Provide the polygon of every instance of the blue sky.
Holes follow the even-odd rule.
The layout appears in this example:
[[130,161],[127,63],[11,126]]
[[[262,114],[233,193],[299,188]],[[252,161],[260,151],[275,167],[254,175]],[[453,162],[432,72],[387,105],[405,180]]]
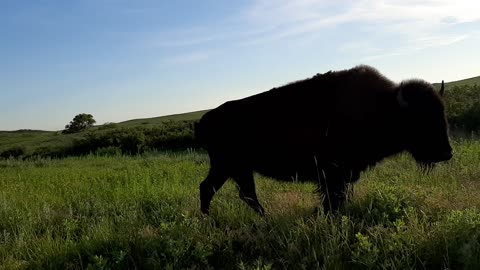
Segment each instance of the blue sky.
[[432,82],[456,80],[480,75],[480,1],[352,0],[241,0],[237,1],[197,0],[158,1],[152,0],[0,0],[0,130],[12,130],[24,128],[54,130],[62,129],[77,113],[92,113],[99,124],[213,108],[228,100],[248,96],[289,82],[332,70],[349,68],[359,64],[370,64],[395,81],[416,77]]

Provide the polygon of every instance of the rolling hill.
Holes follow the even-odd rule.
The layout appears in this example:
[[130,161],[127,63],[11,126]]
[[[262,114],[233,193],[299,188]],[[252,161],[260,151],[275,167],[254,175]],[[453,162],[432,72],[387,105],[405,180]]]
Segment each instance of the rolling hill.
[[[46,148],[56,149],[71,145],[75,139],[79,139],[85,135],[85,132],[82,132],[74,134],[63,134],[59,131],[24,130],[19,130],[15,131],[0,131],[0,152],[12,147],[22,146],[29,149]],[[115,123],[115,127],[126,127],[130,128],[137,127],[148,127],[161,125],[162,123],[170,121],[186,121],[200,119],[200,117],[209,110],[204,110],[202,111],[198,111],[186,113],[163,116],[159,117],[140,119],[135,119],[117,123]],[[94,131],[102,128],[102,126],[95,126],[89,130]]]
[[[480,76],[476,76],[478,77],[474,77],[466,79],[455,81],[449,82],[445,82],[445,88],[447,89],[451,88],[455,86],[472,85],[476,85],[474,84],[480,85]],[[434,83],[433,85],[438,88],[440,87],[441,83]]]
[[130,120],[118,123],[119,126],[128,126],[128,127],[140,125],[144,126],[145,125],[155,125],[160,124],[166,121],[183,121],[196,120],[201,118],[208,110],[201,110],[203,111],[198,111],[186,113],[169,115],[165,116],[151,118],[137,119]]

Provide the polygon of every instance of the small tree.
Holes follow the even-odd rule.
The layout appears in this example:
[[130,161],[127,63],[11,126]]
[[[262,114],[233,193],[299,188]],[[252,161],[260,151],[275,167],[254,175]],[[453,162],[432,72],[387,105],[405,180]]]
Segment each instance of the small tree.
[[73,120],[68,124],[65,127],[65,131],[64,129],[63,133],[74,133],[79,132],[88,128],[94,125],[96,122],[91,114],[87,114],[83,113],[75,116]]

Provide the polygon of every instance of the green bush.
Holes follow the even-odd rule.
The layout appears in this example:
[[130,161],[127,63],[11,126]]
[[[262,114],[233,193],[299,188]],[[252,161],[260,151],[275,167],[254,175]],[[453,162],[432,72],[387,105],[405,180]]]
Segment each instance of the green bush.
[[116,124],[118,123],[108,122],[104,124],[103,125],[98,127],[99,130],[103,130],[117,128],[118,126],[118,124]]
[[28,156],[49,157],[53,157],[64,156],[63,153],[64,149],[55,149],[52,147],[46,146],[42,146],[37,148]]
[[145,145],[145,135],[143,131],[144,130],[129,130],[126,132],[122,133],[122,134],[119,138],[120,149],[121,149],[123,153],[130,154],[135,154],[141,152]]
[[476,132],[480,131],[480,86],[476,84],[471,86],[467,85],[459,86],[455,86],[449,89],[445,93],[445,102],[447,118],[451,128],[455,130],[462,130],[468,132]]
[[19,158],[25,155],[26,154],[26,150],[24,147],[20,146],[14,146],[0,153],[0,157],[3,158],[7,159],[10,158]]
[[151,127],[146,127],[116,128],[97,130],[86,133],[84,137],[75,141],[73,147],[68,152],[69,155],[80,155],[92,153],[96,153],[100,149],[113,147],[121,150],[122,154],[134,154],[141,153],[148,150],[182,150],[195,147],[196,146],[194,138],[193,121],[168,121],[159,126]]
[[478,256],[480,253],[480,214],[477,209],[472,208],[461,211],[457,210],[452,212],[439,222],[437,239],[442,239],[444,243],[448,243],[446,248],[450,257],[450,261],[451,269],[480,269],[480,257]]
[[122,152],[120,148],[112,146],[108,146],[110,147],[104,147],[98,148],[95,152],[96,155],[101,156],[117,156],[121,155]]

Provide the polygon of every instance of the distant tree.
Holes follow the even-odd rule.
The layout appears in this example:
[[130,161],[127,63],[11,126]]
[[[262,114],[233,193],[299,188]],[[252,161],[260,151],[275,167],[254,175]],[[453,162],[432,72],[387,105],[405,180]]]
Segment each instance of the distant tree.
[[87,114],[83,113],[75,116],[73,120],[68,124],[65,126],[65,130],[62,132],[67,134],[70,133],[74,133],[79,132],[93,126],[96,122],[91,114]]

